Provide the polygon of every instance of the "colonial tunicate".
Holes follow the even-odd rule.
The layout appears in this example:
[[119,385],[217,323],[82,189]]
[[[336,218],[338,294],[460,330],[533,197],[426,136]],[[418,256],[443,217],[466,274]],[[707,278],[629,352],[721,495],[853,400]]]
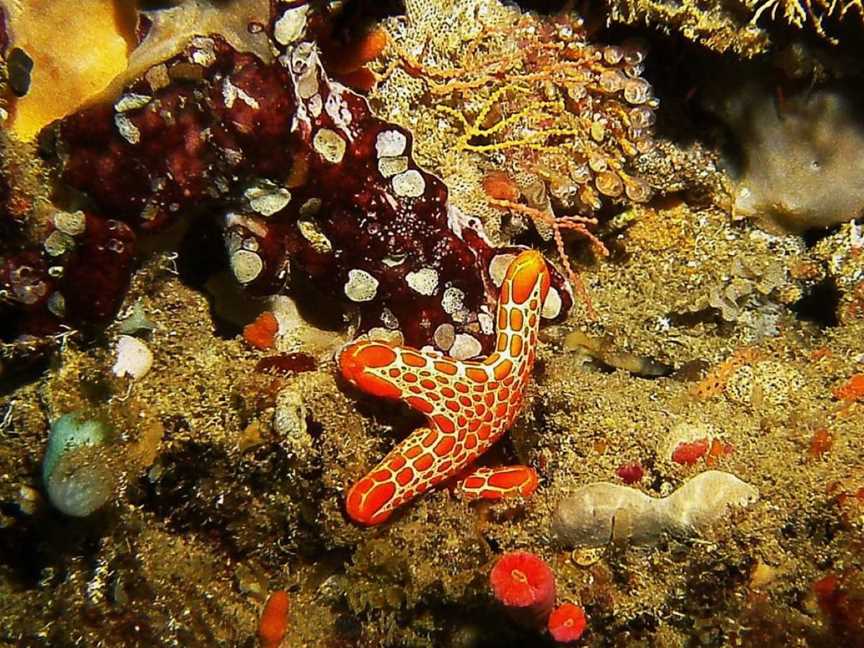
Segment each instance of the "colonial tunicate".
[[291,201],[291,192],[282,187],[278,187],[272,183],[263,183],[246,189],[244,195],[253,211],[264,216],[271,216],[284,208]]

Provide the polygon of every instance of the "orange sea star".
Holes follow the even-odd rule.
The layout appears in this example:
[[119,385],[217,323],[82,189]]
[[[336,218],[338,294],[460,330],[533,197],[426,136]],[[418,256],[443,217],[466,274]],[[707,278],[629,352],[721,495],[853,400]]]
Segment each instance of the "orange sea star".
[[[346,507],[348,515],[359,524],[372,525],[385,521],[395,509],[446,479],[459,475],[509,428],[519,412],[525,388],[530,379],[533,366],[541,310],[550,286],[550,273],[542,254],[526,250],[509,265],[499,296],[496,351],[484,361],[458,361],[433,352],[369,341],[355,342],[340,355],[340,367],[345,379],[371,395],[401,400],[428,417],[429,426],[417,429],[388,454],[378,465],[351,488],[347,496]],[[529,495],[537,487],[537,474],[526,465],[496,468],[476,468],[461,481],[458,490],[463,497],[496,499],[514,494]]]

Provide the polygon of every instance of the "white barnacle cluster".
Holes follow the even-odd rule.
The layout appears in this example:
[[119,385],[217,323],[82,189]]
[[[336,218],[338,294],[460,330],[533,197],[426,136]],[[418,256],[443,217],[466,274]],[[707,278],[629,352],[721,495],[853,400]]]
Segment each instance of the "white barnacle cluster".
[[191,39],[190,56],[191,60],[196,64],[206,68],[214,64],[217,59],[215,48],[215,42],[210,38],[198,36]]
[[343,94],[346,90],[344,86],[334,81],[330,81],[329,85],[330,91],[324,105],[325,111],[332,121],[334,126],[343,132],[350,140],[352,136],[351,125],[353,121],[353,116],[349,107],[343,98]]
[[152,98],[151,96],[138,93],[124,93],[114,104],[115,115],[114,120],[117,130],[124,139],[131,144],[137,144],[140,140],[140,131],[127,115],[127,112],[140,109],[148,105]]
[[376,144],[377,166],[380,174],[385,178],[389,179],[394,193],[401,198],[417,198],[423,195],[426,189],[426,182],[422,174],[416,169],[409,169],[409,159],[407,155],[407,136],[399,130],[389,129],[379,133],[376,138]]
[[54,229],[45,240],[43,244],[46,253],[52,257],[58,257],[73,249],[76,243],[74,239],[84,233],[86,229],[86,217],[82,211],[71,212],[57,211],[51,218]]
[[266,236],[266,229],[257,232],[251,229],[259,224],[255,221],[236,214],[229,214],[226,218],[227,231],[225,236],[230,268],[236,280],[243,285],[251,283],[260,275],[264,268],[264,262],[258,253],[259,244],[254,235]]
[[468,313],[464,303],[465,295],[464,291],[454,286],[449,286],[443,291],[442,298],[442,309],[456,322],[463,322],[467,320]]
[[333,245],[324,232],[315,217],[320,211],[322,204],[322,199],[315,197],[306,200],[299,208],[299,217],[297,221],[297,226],[301,234],[312,246],[316,251],[323,254],[327,254],[333,252]]
[[425,180],[420,172],[415,169],[409,169],[392,177],[391,181],[393,190],[396,195],[405,198],[418,198],[424,194],[426,187]]
[[142,108],[148,104],[152,98],[151,96],[137,93],[125,93],[115,102],[114,107],[115,112],[121,113]]
[[307,16],[309,9],[308,5],[304,4],[300,6],[287,8],[280,17],[274,24],[274,37],[277,43],[281,45],[286,46],[297,41],[303,37],[305,32],[307,21]]
[[248,284],[255,280],[261,273],[263,269],[263,262],[260,256],[255,252],[244,249],[239,249],[232,253],[230,257],[230,266],[233,274],[240,284]]
[[438,288],[439,276],[437,271],[432,268],[425,267],[416,271],[408,273],[405,278],[406,282],[411,289],[422,295],[430,296],[436,293]]
[[449,350],[449,356],[457,360],[464,360],[472,358],[478,355],[482,352],[482,346],[479,340],[475,337],[467,333],[459,333],[454,336],[453,342]]
[[251,96],[241,88],[232,83],[230,77],[226,76],[223,81],[222,91],[224,104],[230,110],[238,99],[251,108],[256,110],[260,108],[260,104],[255,98]]
[[398,174],[404,173],[408,168],[408,158],[405,154],[407,145],[407,137],[401,132],[395,129],[380,132],[376,139],[376,149],[378,170],[384,178],[390,178]]
[[139,144],[141,135],[140,131],[134,123],[129,118],[125,113],[117,113],[114,118],[115,125],[121,137],[131,144]]
[[290,191],[284,187],[280,187],[270,181],[261,181],[256,184],[246,189],[244,193],[244,196],[252,211],[263,216],[268,217],[280,211],[290,203],[292,196]]
[[302,218],[297,221],[297,226],[301,234],[311,245],[317,252],[324,254],[332,252],[333,248],[332,244],[320,227],[317,221],[310,219],[304,219]]
[[736,507],[744,507],[758,499],[758,490],[730,473],[712,470],[698,474],[665,498],[654,498],[636,489],[606,482],[593,483],[581,488],[559,502],[552,524],[554,533],[561,544],[570,547],[591,547],[602,546],[613,541],[626,541],[636,544],[649,544],[658,542],[666,532],[686,535],[704,534]]
[[346,142],[340,134],[333,130],[328,128],[322,128],[317,130],[313,138],[313,148],[320,154],[323,159],[332,164],[337,164],[341,162],[345,154],[347,146]]
[[344,286],[345,295],[352,301],[357,302],[367,302],[376,298],[379,282],[372,274],[360,269],[351,269],[348,274],[348,279]]
[[437,327],[433,334],[433,340],[436,347],[446,352],[450,350],[455,341],[456,333],[455,328],[452,324],[444,323]]
[[320,87],[319,62],[317,53],[313,44],[308,42],[301,42],[279,59],[283,66],[287,67],[290,73],[294,87],[298,105],[296,118],[300,121],[309,124],[322,113],[323,101],[319,92]]

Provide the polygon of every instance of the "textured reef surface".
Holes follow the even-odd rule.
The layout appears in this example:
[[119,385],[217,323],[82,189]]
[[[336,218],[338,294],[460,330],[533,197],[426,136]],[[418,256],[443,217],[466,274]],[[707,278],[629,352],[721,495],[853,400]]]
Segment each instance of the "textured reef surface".
[[864,613],[864,97],[861,92],[864,14],[860,2],[611,0],[595,3],[480,0],[331,1],[193,0],[155,2],[0,0],[0,646],[490,647],[507,646],[863,646]]

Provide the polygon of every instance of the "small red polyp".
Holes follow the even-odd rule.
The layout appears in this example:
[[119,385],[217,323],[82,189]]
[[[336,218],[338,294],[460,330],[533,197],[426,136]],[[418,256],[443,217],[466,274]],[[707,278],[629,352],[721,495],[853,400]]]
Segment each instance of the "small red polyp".
[[617,476],[626,484],[632,484],[641,481],[644,476],[644,469],[638,461],[621,465],[616,471]]
[[585,615],[582,608],[572,603],[564,603],[553,611],[549,617],[547,626],[551,636],[559,643],[569,643],[578,640],[583,634],[587,624]]
[[692,466],[701,458],[705,455],[709,448],[709,442],[707,438],[703,438],[689,442],[682,442],[678,444],[672,454],[672,460],[677,463],[683,465]]
[[495,598],[502,603],[510,616],[520,624],[530,627],[542,627],[554,606],[556,588],[554,574],[545,561],[535,554],[527,552],[511,552],[500,557],[490,573],[490,582]]

